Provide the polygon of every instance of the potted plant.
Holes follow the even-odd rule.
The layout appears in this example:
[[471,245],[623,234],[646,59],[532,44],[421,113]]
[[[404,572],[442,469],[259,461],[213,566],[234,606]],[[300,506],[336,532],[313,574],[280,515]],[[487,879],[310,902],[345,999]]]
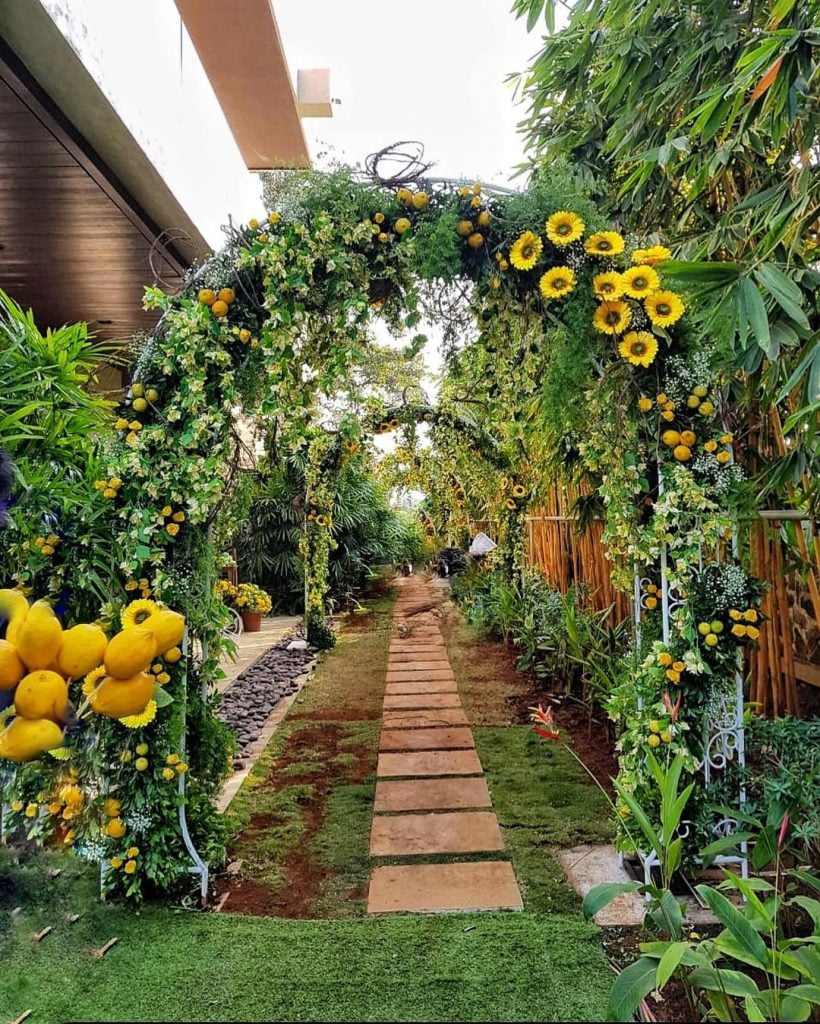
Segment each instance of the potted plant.
[[241,615],[245,632],[260,632],[262,616],[271,611],[272,603],[270,596],[263,590],[254,584],[242,583],[237,588],[234,604]]

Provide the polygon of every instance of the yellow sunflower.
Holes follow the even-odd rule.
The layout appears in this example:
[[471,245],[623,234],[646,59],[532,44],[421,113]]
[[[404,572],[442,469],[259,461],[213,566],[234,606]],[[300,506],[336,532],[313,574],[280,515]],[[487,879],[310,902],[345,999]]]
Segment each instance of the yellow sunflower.
[[583,234],[585,227],[584,222],[579,215],[568,211],[558,211],[550,216],[546,222],[546,232],[549,239],[555,246],[566,246],[580,238]]
[[90,696],[95,690],[106,674],[104,665],[94,669],[85,676],[82,686],[82,692],[85,697]]
[[658,343],[656,338],[648,332],[643,331],[633,332],[627,334],[620,343],[618,347],[619,354],[632,365],[647,367],[653,362],[658,350]]
[[606,257],[611,257],[622,253],[624,249],[624,239],[619,233],[612,231],[601,231],[590,236],[585,245],[586,252],[592,255],[596,255]]
[[133,729],[139,728],[150,723],[156,718],[157,710],[157,702],[151,698],[142,713],[124,717],[119,719],[120,724],[128,728]]
[[605,301],[598,306],[593,318],[593,327],[600,332],[613,335],[622,333],[629,325],[631,318],[631,310],[626,302],[617,299],[612,301]]
[[650,295],[660,287],[660,279],[656,271],[648,265],[644,264],[632,267],[623,272],[621,276],[624,292],[628,295],[637,299],[644,298]]
[[632,252],[632,262],[635,264],[643,264],[653,266],[658,263],[671,259],[672,254],[670,250],[664,246],[659,245],[644,249],[637,249]]
[[520,498],[524,497],[527,493],[526,489],[522,484],[518,484],[513,487],[513,494],[516,498]]
[[126,628],[141,624],[148,618],[159,610],[158,606],[154,601],[145,599],[139,599],[130,603],[121,613],[122,628]]
[[513,510],[517,508],[516,502],[512,498],[508,498],[505,502],[506,509]]
[[543,243],[540,237],[531,231],[525,231],[515,242],[510,250],[509,259],[513,266],[520,271],[526,271],[532,269],[537,263],[543,249]]
[[543,297],[547,299],[563,297],[574,289],[576,282],[576,276],[571,268],[564,266],[558,266],[550,269],[544,273],[540,279],[539,288]]
[[595,294],[598,298],[609,300],[619,299],[623,293],[623,284],[621,280],[621,275],[615,271],[609,271],[595,276],[594,275],[592,283]]
[[670,326],[679,320],[686,308],[680,297],[675,292],[662,290],[654,293],[646,298],[644,303],[646,312],[650,320],[654,325],[662,327]]

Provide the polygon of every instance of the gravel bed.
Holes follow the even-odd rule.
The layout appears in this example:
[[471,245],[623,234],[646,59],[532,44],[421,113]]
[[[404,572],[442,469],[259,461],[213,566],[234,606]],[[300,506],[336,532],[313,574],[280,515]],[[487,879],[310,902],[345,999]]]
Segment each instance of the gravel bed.
[[280,700],[297,690],[297,678],[303,674],[315,658],[315,652],[309,648],[302,650],[287,650],[287,646],[294,638],[299,639],[299,634],[295,633],[281,640],[238,676],[224,693],[218,711],[218,717],[233,729],[237,737],[238,754],[235,760],[235,767],[243,766],[247,750],[260,735],[268,718]]

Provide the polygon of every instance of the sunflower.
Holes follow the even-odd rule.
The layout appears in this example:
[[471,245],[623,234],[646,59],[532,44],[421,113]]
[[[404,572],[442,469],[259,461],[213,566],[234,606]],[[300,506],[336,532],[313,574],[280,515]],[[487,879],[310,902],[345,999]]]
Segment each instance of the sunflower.
[[684,313],[685,307],[680,297],[672,291],[657,291],[645,299],[645,310],[651,322],[656,326],[665,327],[674,324]]
[[631,319],[631,310],[627,303],[621,300],[602,302],[596,310],[593,319],[593,327],[600,332],[608,334],[621,334],[628,326]]
[[515,510],[517,507],[516,502],[512,498],[508,498],[505,502],[506,508],[510,510]]
[[524,497],[527,493],[526,489],[522,484],[518,484],[513,487],[513,492],[514,497],[519,498]]
[[586,252],[592,255],[596,255],[606,257],[611,257],[622,253],[624,249],[624,239],[619,233],[612,231],[601,231],[590,236],[585,245]]
[[121,718],[118,721],[127,728],[134,729],[139,728],[150,723],[156,718],[157,710],[157,704],[155,700],[151,699],[141,713]]
[[574,289],[576,282],[575,272],[566,266],[558,266],[546,271],[540,278],[539,286],[542,296],[547,299],[563,297]]
[[585,227],[584,221],[576,213],[565,211],[558,211],[550,216],[546,223],[546,232],[549,239],[555,246],[566,246],[580,238],[583,234]]
[[543,243],[540,237],[531,231],[525,231],[515,242],[510,250],[509,259],[513,266],[520,271],[526,271],[532,269],[537,263],[543,249]]
[[635,264],[644,264],[652,266],[663,261],[670,259],[672,255],[670,250],[664,246],[659,245],[644,249],[637,249],[632,252],[632,262]]
[[94,692],[98,685],[106,675],[106,671],[104,666],[100,666],[94,669],[85,676],[82,686],[82,692],[85,696],[89,696]]
[[619,354],[632,365],[647,367],[653,362],[658,350],[658,343],[655,337],[647,331],[633,332],[626,334],[618,348]]
[[645,298],[658,289],[660,285],[660,279],[656,271],[648,265],[644,264],[627,269],[621,274],[624,292],[635,299]]
[[123,628],[139,625],[159,610],[158,606],[154,601],[145,599],[139,599],[130,603],[121,613],[121,620]]
[[621,275],[615,271],[609,271],[604,273],[596,275],[593,279],[593,288],[596,296],[601,299],[611,300],[620,298],[623,293],[623,284],[621,280]]

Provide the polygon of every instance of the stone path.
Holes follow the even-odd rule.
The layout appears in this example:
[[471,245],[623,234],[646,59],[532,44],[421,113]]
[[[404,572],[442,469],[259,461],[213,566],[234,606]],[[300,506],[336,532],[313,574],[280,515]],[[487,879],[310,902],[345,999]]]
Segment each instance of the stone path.
[[[389,651],[370,853],[376,861],[372,869],[368,901],[368,913],[435,912],[524,908],[511,863],[503,859],[482,860],[479,855],[503,853],[504,843],[472,735],[433,608],[432,592],[422,579],[414,576],[402,579],[394,616],[396,631]],[[418,858],[432,856],[470,856],[469,860],[419,864]],[[378,864],[379,857],[401,863]]]

